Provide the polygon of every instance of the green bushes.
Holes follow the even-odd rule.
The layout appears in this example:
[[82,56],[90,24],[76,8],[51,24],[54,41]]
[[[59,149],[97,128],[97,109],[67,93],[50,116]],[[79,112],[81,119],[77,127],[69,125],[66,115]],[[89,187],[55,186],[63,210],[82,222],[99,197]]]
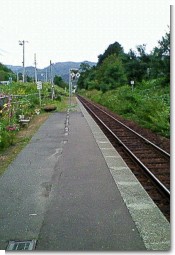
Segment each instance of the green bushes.
[[154,132],[166,137],[170,137],[170,88],[167,86],[163,86],[162,80],[158,79],[157,80],[145,81],[139,83],[134,87],[134,91],[131,90],[131,86],[127,85],[120,87],[117,89],[108,91],[104,93],[101,91],[95,91],[97,90],[83,92],[83,95],[100,104],[106,107],[112,111],[128,119],[132,120],[136,122],[142,126],[150,129]]
[[[123,47],[117,42],[114,43],[108,46],[104,53],[99,55],[97,65],[91,68],[84,65],[85,68],[80,68],[81,75],[78,81],[78,90],[85,89],[90,91],[82,93],[91,99],[107,107],[113,111],[129,119],[136,121],[141,125],[154,131],[164,136],[170,137],[170,125],[169,121],[170,117],[170,91],[169,87],[170,79],[170,31],[165,34],[162,40],[158,41],[158,46],[154,48],[150,54],[146,54],[146,44],[136,46],[137,52],[132,49],[127,53],[124,53]],[[133,86],[131,89],[131,81],[135,81]]]
[[61,87],[55,86],[55,97],[53,101],[51,98],[51,93],[49,92],[51,85],[47,83],[43,84],[43,88],[41,91],[41,104],[40,106],[39,93],[37,89],[36,84],[32,83],[14,83],[5,86],[1,86],[0,97],[0,150],[1,150],[15,143],[15,136],[19,129],[19,119],[20,115],[24,115],[24,117],[28,119],[35,115],[41,113],[46,105],[46,111],[59,110],[65,107],[65,102],[62,103],[62,98],[68,95]]

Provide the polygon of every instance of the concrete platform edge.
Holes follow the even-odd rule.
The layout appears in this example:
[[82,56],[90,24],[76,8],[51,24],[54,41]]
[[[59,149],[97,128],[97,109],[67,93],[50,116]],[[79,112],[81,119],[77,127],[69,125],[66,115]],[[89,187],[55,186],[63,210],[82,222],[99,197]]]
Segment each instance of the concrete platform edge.
[[149,196],[127,165],[118,153],[105,135],[78,99],[77,100],[78,104],[91,130],[96,142],[100,149],[108,167],[111,174],[116,184],[136,226],[144,242],[145,246],[147,250],[157,250],[161,251],[165,250],[169,251],[171,246],[170,235],[171,231],[170,224],[164,216],[157,206]]

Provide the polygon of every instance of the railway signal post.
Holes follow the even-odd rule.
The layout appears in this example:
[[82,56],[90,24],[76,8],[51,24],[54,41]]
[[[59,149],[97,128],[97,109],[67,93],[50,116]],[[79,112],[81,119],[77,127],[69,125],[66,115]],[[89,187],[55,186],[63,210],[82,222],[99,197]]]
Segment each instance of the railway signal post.
[[76,88],[78,79],[80,76],[80,74],[78,69],[72,68],[73,69],[69,69],[69,106],[71,106],[72,102],[71,103],[72,94],[72,90],[73,84]]

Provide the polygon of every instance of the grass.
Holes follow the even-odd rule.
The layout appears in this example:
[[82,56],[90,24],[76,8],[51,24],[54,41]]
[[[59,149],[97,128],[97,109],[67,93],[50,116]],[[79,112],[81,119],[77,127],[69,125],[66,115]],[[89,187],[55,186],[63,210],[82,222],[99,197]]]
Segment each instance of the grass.
[[1,161],[0,168],[0,175],[3,174],[6,169],[10,163],[14,160],[17,155],[28,143],[32,137],[42,124],[46,121],[49,116],[49,114],[48,113],[44,113],[39,115],[34,116],[30,123],[28,127],[25,127],[18,132],[16,136],[14,145],[12,145],[4,150],[0,152],[0,163]]
[[90,91],[85,91],[81,94],[92,100],[106,107],[112,111],[122,116],[127,119],[131,120],[137,123],[141,126],[147,128],[160,135],[169,138],[170,136],[170,90],[169,86],[163,86],[156,81],[158,80],[152,81],[143,82],[135,87],[133,93],[128,85],[120,87],[115,90],[111,90],[104,93],[101,91],[94,90]]

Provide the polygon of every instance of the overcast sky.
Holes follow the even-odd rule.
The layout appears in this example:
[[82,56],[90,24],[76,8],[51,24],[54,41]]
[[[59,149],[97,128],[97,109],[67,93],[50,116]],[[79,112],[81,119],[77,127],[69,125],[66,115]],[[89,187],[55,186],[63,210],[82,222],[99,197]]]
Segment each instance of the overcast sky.
[[147,44],[147,53],[158,45],[158,41],[168,32],[168,25],[170,25],[170,1],[166,0],[1,0],[0,5],[0,60],[3,64],[22,65],[22,46],[19,45],[19,40],[29,41],[25,43],[25,66],[34,65],[34,54],[36,53],[38,69],[48,66],[51,59],[53,64],[54,62],[73,61],[80,62],[87,60],[97,62],[99,54],[102,54],[108,46],[116,41],[120,43],[127,54],[130,48],[135,49],[136,45]]

